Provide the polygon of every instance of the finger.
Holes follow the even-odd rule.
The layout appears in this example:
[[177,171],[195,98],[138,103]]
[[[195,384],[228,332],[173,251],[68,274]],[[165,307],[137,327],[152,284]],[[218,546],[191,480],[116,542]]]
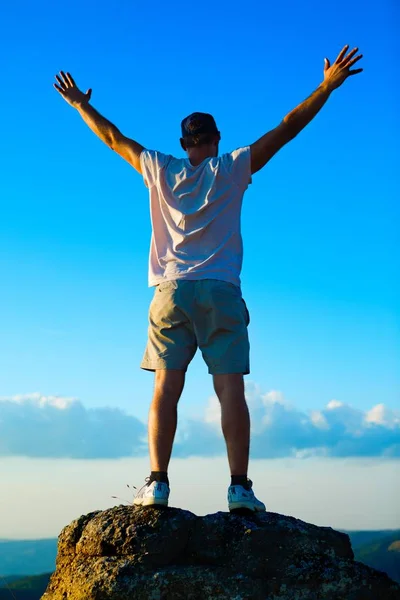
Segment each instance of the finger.
[[363,57],[363,55],[359,55],[351,60],[347,63],[346,63],[345,67],[348,68],[355,64],[358,61]]
[[63,90],[66,89],[66,86],[63,80],[57,75],[55,77]]
[[69,72],[66,73],[66,74],[70,83],[71,86],[75,86],[76,87],[75,81],[74,80]]
[[356,53],[358,50],[358,48],[354,48],[354,49],[350,51],[347,55],[347,56],[344,57],[342,61],[342,64],[346,64]]
[[330,68],[330,62],[328,58],[324,58],[324,70],[328,70],[326,69]]
[[361,69],[356,69],[349,71],[349,76],[357,74],[363,71],[363,68],[359,68]]
[[339,54],[335,62],[340,62],[343,58],[347,51],[349,47],[349,45],[345,45]]
[[68,79],[63,71],[60,71],[61,74],[64,80],[65,84],[65,85],[67,88],[71,86],[70,85]]
[[92,89],[88,89],[85,95],[87,96],[89,100],[90,100],[92,92]]
[[53,86],[63,97],[65,94],[64,90],[60,88],[60,87],[56,85],[58,84],[53,84]]

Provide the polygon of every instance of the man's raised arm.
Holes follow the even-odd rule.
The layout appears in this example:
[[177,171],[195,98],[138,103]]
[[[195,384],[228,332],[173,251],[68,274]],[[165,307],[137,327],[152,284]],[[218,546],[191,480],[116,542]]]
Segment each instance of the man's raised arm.
[[349,70],[351,66],[363,57],[354,55],[358,52],[358,48],[354,48],[346,56],[349,46],[345,45],[335,61],[331,67],[329,60],[325,58],[324,75],[324,80],[312,94],[306,100],[285,116],[282,122],[274,129],[267,133],[250,146],[251,150],[251,169],[252,175],[262,168],[284,145],[295,137],[316,115],[328,99],[333,90],[339,87],[349,76],[359,73],[364,69]]
[[90,88],[85,94],[79,90],[70,74],[60,71],[61,77],[57,75],[55,76],[59,84],[53,84],[55,88],[70,105],[78,110],[83,119],[96,135],[113,150],[119,154],[141,174],[140,155],[144,147],[135,141],[124,136],[115,126],[96,111],[89,103],[92,91]]

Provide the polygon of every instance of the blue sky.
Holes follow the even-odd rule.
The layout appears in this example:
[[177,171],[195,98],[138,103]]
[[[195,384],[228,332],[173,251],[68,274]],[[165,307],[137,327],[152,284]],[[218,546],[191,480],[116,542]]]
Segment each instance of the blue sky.
[[[396,175],[399,85],[395,77],[398,49],[394,28],[400,11],[393,1],[366,5],[359,0],[342,7],[312,1],[307,3],[240,3],[152,3],[151,10],[143,3],[69,2],[63,6],[44,0],[33,3],[18,0],[3,7],[0,42],[4,65],[2,69],[2,163],[0,241],[0,366],[0,396],[14,402],[17,395],[77,398],[86,408],[115,407],[145,422],[152,391],[153,376],[139,368],[146,341],[148,307],[153,292],[146,286],[150,228],[147,190],[137,172],[101,143],[52,87],[55,73],[67,69],[82,89],[93,88],[91,104],[126,134],[148,147],[180,156],[180,119],[196,110],[212,112],[222,133],[221,153],[251,143],[275,125],[322,82],[324,56],[333,61],[345,43],[361,48],[364,72],[346,82],[332,96],[315,120],[257,175],[245,196],[242,223],[244,243],[243,294],[250,310],[251,374],[247,379],[264,393],[278,392],[302,414],[323,410],[332,399],[364,415],[378,405],[391,412],[399,407],[399,312],[398,263],[399,184]],[[199,354],[190,366],[180,412],[185,419],[203,418],[212,389],[211,380]]]

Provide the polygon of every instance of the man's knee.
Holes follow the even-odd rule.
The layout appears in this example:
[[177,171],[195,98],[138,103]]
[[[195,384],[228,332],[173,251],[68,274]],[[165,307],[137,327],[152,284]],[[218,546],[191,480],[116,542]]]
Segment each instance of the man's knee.
[[183,390],[185,378],[185,371],[181,370],[171,370],[164,369],[155,371],[155,395],[160,396],[167,397],[178,401]]
[[243,374],[239,373],[229,374],[213,375],[213,382],[215,391],[219,399],[220,400],[226,397],[244,398],[244,381]]

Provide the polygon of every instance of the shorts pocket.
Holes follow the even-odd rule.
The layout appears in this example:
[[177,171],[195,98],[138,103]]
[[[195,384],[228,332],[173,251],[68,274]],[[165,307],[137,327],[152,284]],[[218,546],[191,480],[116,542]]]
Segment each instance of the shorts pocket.
[[172,290],[176,290],[178,286],[177,281],[175,280],[167,280],[169,281],[161,282],[157,287],[158,292],[162,292]]
[[215,290],[217,292],[228,293],[229,295],[237,297],[242,295],[241,288],[238,286],[230,282],[219,280],[212,280],[212,290]]

